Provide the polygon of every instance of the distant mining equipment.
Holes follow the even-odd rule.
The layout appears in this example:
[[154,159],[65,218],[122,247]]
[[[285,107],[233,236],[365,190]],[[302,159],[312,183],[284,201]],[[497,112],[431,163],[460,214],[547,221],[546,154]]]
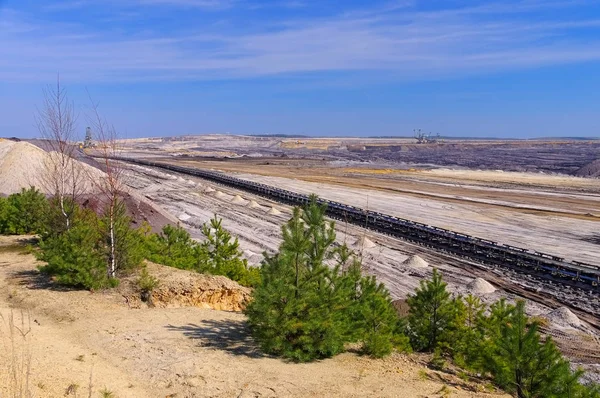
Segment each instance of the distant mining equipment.
[[433,139],[431,136],[431,132],[427,133],[421,131],[423,130],[420,129],[415,129],[414,132],[414,136],[417,141],[417,144],[434,144],[442,141],[439,132]]
[[87,127],[86,130],[85,138],[82,147],[85,148],[92,148],[96,147],[96,144],[93,142],[92,137],[92,131],[90,127]]

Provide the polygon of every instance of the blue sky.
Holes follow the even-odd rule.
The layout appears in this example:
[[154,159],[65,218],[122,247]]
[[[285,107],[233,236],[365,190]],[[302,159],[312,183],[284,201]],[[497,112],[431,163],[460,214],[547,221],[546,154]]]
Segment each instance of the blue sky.
[[42,87],[60,76],[78,110],[83,134],[88,90],[104,114],[125,137],[213,133],[278,133],[320,135],[410,135],[415,127],[443,135],[516,137],[557,136],[600,136],[600,1],[520,0],[489,1],[469,0],[280,0],[0,0],[0,136],[37,136],[32,116],[42,100]]

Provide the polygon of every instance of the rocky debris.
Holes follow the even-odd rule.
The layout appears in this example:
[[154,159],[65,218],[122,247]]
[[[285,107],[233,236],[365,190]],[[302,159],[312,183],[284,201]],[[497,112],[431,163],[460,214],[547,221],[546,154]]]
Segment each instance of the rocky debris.
[[420,256],[416,255],[412,255],[404,261],[401,264],[408,267],[415,268],[426,268],[429,266],[428,262],[421,258]]
[[230,203],[237,205],[246,205],[247,201],[244,199],[239,195],[235,195],[235,196],[231,202]]
[[271,207],[267,213],[267,214],[272,215],[280,215],[281,213],[281,211],[280,211],[274,207]]
[[353,246],[359,249],[370,249],[376,247],[377,245],[364,235],[357,239]]
[[[34,186],[44,193],[50,194],[51,187],[48,179],[49,175],[48,170],[52,162],[53,156],[56,156],[57,152],[47,152],[32,144],[25,142],[18,142],[6,140],[0,140],[0,194],[8,195],[19,192],[23,188],[28,188]],[[81,183],[79,185],[82,193],[92,193],[97,190],[94,182],[100,180],[106,174],[90,165],[75,160],[76,169],[80,176]]]
[[578,317],[574,314],[566,307],[562,306],[552,311],[544,316],[551,322],[558,325],[563,326],[576,328],[582,326],[582,323]]
[[[228,311],[240,311],[244,309],[251,297],[251,289],[244,287],[233,281],[223,276],[206,275],[148,262],[147,267],[149,274],[158,280],[158,286],[152,291],[150,301],[154,307],[166,308],[195,307]],[[138,306],[142,305],[139,293],[129,292],[127,295],[130,303]],[[135,286],[136,276],[129,279],[130,287]]]
[[576,176],[585,177],[600,178],[600,159],[597,159],[585,165],[576,171],[575,174]]
[[496,291],[496,288],[491,284],[485,280],[481,278],[476,278],[467,285],[467,290],[475,294],[490,294]]

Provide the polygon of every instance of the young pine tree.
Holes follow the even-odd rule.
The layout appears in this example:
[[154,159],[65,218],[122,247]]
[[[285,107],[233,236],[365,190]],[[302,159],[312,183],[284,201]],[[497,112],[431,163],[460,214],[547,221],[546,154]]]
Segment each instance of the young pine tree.
[[199,269],[200,264],[205,262],[204,252],[200,253],[198,249],[198,245],[192,239],[189,233],[183,228],[179,226],[165,225],[160,234],[151,234],[145,240],[145,249],[148,260],[161,264],[182,269]]
[[375,356],[382,356],[389,353],[393,344],[397,342],[398,318],[391,304],[388,291],[373,278],[362,277],[359,263],[344,246],[334,249],[335,235],[333,223],[325,222],[325,208],[317,202],[316,197],[312,197],[309,205],[303,212],[296,208],[291,219],[282,228],[283,241],[277,254],[266,257],[261,268],[261,284],[253,291],[253,299],[246,309],[249,325],[256,340],[265,352],[299,361],[308,361],[332,356],[342,351],[346,342],[362,341],[365,353]]
[[78,208],[73,216],[70,228],[59,234],[49,234],[41,238],[39,244],[41,250],[37,258],[48,263],[40,268],[41,271],[54,276],[57,282],[64,285],[88,289],[99,289],[116,285],[116,280],[108,277],[106,270],[106,259],[101,235],[97,227],[98,221],[96,214],[91,211]]
[[360,312],[360,321],[356,329],[362,331],[361,341],[363,345],[362,349],[364,353],[373,357],[380,358],[390,354],[394,346],[404,349],[408,348],[408,341],[400,332],[400,320],[394,307],[388,291],[383,284],[377,282],[374,276],[363,276],[360,281],[360,296],[358,301]]
[[34,187],[28,189],[22,188],[20,192],[9,196],[3,206],[4,208],[2,211],[4,220],[0,222],[3,227],[1,233],[18,235],[35,233],[33,234],[42,233],[45,229],[45,220],[48,209],[48,201],[45,196]]
[[538,326],[535,322],[531,323],[525,313],[525,301],[518,301],[515,306],[507,305],[502,301],[492,306],[487,332],[489,345],[486,354],[486,361],[487,367],[497,385],[509,392],[515,393],[518,398],[568,397],[565,393],[565,381],[572,375],[568,364],[549,337],[542,343],[538,330]]
[[455,304],[446,288],[447,284],[443,280],[441,275],[435,268],[431,280],[421,281],[420,287],[416,289],[415,294],[410,296],[406,301],[410,307],[408,319],[408,329],[412,347],[418,351],[431,352],[438,347],[440,343],[448,340],[448,334],[456,315],[456,309]]
[[484,329],[486,305],[477,297],[470,294],[463,298],[463,309],[460,313],[463,315],[457,319],[456,335],[452,342],[454,360],[461,367],[471,370],[479,370],[483,367],[482,360],[482,349],[484,341],[485,331]]
[[239,247],[238,238],[233,239],[232,235],[222,227],[222,219],[218,219],[216,215],[211,219],[209,224],[204,224],[202,228],[202,232],[206,239],[201,246],[205,261],[200,263],[199,271],[217,275],[223,275],[245,286],[257,286],[260,280],[259,272],[258,268],[252,268],[248,267],[247,260],[242,258],[242,253]]
[[313,219],[313,229],[303,221],[300,209],[296,208],[290,221],[282,227],[283,241],[277,254],[271,257],[266,257],[261,270],[262,284],[254,290],[253,299],[246,309],[251,329],[255,338],[265,352],[302,362],[331,356],[343,351],[345,326],[340,306],[344,301],[335,288],[336,275],[318,258],[324,258],[329,255],[329,240],[322,240],[322,232],[328,235]]

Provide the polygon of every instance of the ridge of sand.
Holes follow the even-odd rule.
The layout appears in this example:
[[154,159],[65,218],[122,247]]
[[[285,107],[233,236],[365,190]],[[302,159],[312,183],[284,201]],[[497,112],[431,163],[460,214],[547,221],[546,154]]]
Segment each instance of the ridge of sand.
[[[48,170],[53,163],[57,152],[47,152],[40,148],[27,142],[19,142],[7,140],[0,140],[0,194],[8,195],[19,192],[23,188],[34,186],[42,192],[49,194],[53,193]],[[74,165],[79,176],[74,180],[81,181],[78,185],[83,193],[92,193],[98,190],[94,182],[102,179],[105,174],[96,168],[74,159]]]
[[480,294],[488,294],[492,293],[496,291],[495,287],[485,280],[481,278],[476,278],[467,285],[467,289],[473,293]]
[[420,256],[416,255],[412,255],[400,264],[410,267],[415,268],[426,268],[429,266],[428,262],[421,258]]

